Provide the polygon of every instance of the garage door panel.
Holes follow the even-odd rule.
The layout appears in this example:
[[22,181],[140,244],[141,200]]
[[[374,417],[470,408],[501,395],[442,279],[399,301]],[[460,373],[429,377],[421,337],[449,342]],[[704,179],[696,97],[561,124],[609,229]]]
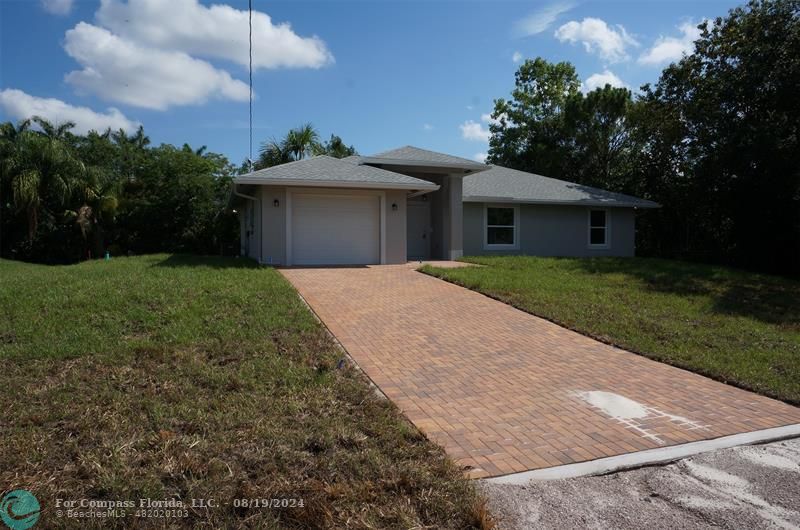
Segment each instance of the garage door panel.
[[292,198],[292,262],[299,265],[370,264],[380,263],[380,199],[373,195],[355,195],[351,196],[298,194]]

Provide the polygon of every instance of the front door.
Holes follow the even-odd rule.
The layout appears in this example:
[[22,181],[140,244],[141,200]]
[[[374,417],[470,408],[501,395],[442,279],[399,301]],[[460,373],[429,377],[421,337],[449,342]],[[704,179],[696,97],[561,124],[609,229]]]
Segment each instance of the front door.
[[431,231],[430,212],[430,202],[418,199],[407,201],[407,256],[409,260],[425,260],[430,258],[430,235]]

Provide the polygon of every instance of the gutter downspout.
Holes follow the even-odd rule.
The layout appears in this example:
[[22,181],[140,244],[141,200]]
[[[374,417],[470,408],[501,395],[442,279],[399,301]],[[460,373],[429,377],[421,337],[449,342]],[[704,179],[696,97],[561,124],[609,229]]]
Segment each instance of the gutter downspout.
[[[260,204],[261,203],[260,199],[254,196],[250,196],[237,191],[237,185],[234,181],[232,189],[232,193],[236,196],[252,201],[259,206],[259,211],[258,220],[263,229],[262,216],[263,212],[261,211]],[[259,252],[258,263],[261,264],[263,257],[263,236],[261,228],[259,231]]]

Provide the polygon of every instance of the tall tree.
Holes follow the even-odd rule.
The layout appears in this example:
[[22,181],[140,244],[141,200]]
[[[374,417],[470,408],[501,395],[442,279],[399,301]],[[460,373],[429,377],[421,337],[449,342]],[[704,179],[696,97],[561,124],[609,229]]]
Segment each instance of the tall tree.
[[197,150],[186,144],[180,148],[164,144],[147,150],[135,182],[125,182],[116,218],[119,229],[115,242],[121,247],[138,253],[147,252],[172,251],[200,253],[214,253],[236,241],[237,231],[225,211],[233,170],[224,157],[211,153],[198,154]]
[[343,158],[357,154],[356,150],[353,145],[347,146],[339,136],[331,134],[330,140],[318,145],[318,146],[314,154],[322,154],[336,158]]
[[141,168],[145,154],[145,150],[150,144],[150,140],[148,136],[144,134],[143,126],[139,127],[134,135],[128,135],[126,131],[122,129],[114,132],[110,132],[110,137],[117,146],[119,150],[119,155],[117,159],[118,166],[116,169],[122,177],[126,178],[130,181],[135,180],[137,173]]
[[30,122],[22,122],[18,128],[8,123],[2,127],[0,142],[3,153],[1,173],[6,185],[11,191],[12,204],[16,212],[24,212],[27,229],[27,239],[32,242],[37,234],[41,216],[46,214],[52,221],[62,214],[76,177],[83,167],[74,157],[64,138],[73,124],[68,123],[58,127],[37,116],[32,120],[42,129],[38,132],[30,128]]
[[579,95],[580,84],[573,65],[567,62],[551,63],[541,58],[534,60],[526,60],[519,68],[515,75],[515,86],[510,100],[496,99],[489,128],[491,133],[487,162],[548,175],[557,178],[563,176],[563,160],[567,152],[563,136],[563,109],[570,98]]
[[112,178],[105,168],[83,166],[81,174],[75,185],[73,202],[77,209],[66,209],[64,218],[65,222],[73,222],[81,234],[84,246],[80,254],[82,256],[92,255],[99,256],[103,254],[106,227],[112,223],[119,204],[118,198],[120,191],[119,183]]
[[286,146],[293,156],[294,160],[299,160],[311,155],[317,147],[319,143],[319,134],[311,123],[306,123],[297,128],[290,130],[285,140]]
[[800,273],[800,137],[800,101],[797,97],[800,73],[800,0],[752,0],[745,6],[731,10],[727,16],[701,26],[702,33],[692,54],[666,68],[655,87],[646,91],[646,97],[685,123],[684,136],[678,140],[685,146],[694,196],[686,197],[700,213],[692,246],[744,266],[776,271]]
[[629,90],[606,85],[584,95],[578,93],[571,96],[565,101],[564,118],[564,129],[560,134],[565,150],[563,162],[565,167],[563,175],[570,180],[584,184],[616,191],[630,191],[631,183],[630,155],[634,147],[628,121],[628,115],[633,101]]

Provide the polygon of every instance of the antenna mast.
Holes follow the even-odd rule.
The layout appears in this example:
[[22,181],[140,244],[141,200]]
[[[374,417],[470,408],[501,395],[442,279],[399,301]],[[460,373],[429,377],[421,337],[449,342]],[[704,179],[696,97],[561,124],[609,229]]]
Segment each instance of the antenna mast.
[[248,160],[249,164],[249,171],[253,171],[253,72],[252,49],[252,0],[248,0],[249,16],[249,99],[249,156]]

